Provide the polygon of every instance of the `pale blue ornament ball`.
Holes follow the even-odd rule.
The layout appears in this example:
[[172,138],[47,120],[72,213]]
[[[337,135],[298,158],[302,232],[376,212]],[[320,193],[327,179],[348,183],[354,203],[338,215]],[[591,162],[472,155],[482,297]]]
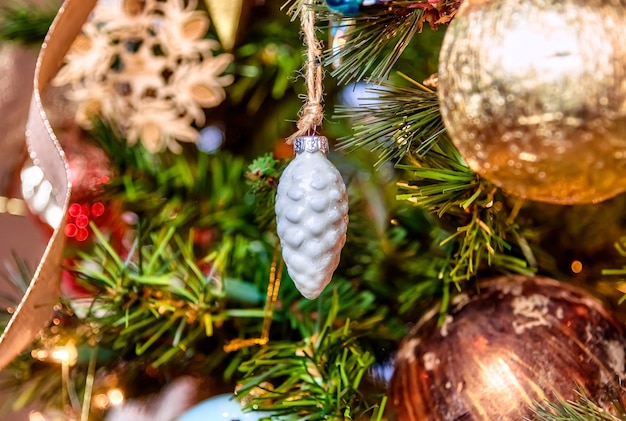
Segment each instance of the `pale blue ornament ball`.
[[244,412],[240,403],[232,394],[222,394],[210,398],[196,405],[179,417],[177,421],[258,421],[271,416],[271,412],[261,411],[252,411]]

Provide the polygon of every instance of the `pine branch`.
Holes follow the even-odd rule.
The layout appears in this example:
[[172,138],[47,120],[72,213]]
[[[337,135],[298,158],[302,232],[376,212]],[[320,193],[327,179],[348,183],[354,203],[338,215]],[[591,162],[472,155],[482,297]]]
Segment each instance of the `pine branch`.
[[[626,277],[626,266],[622,266],[621,268],[608,268],[602,269],[602,276],[618,276],[622,278]],[[618,254],[623,257],[626,257],[626,236],[619,239],[614,245],[614,247]],[[622,280],[615,285],[616,289],[623,292],[624,290],[624,285],[626,285],[626,282]],[[622,297],[620,298],[619,303],[620,305],[626,301],[626,293],[623,293]]]
[[275,214],[274,210],[276,191],[279,178],[286,164],[274,159],[271,154],[266,154],[256,159],[249,165],[246,173],[246,177],[250,186],[250,190],[254,197],[256,205],[255,208],[258,210],[257,219],[261,227],[273,227],[275,226]]
[[379,154],[379,161],[374,165],[379,166],[386,162],[391,161],[398,163],[409,151],[421,156],[430,150],[444,131],[444,127],[440,116],[438,99],[436,93],[415,81],[408,79],[414,86],[404,87],[383,83],[379,87],[374,87],[366,89],[369,99],[362,100],[362,105],[358,107],[338,106],[334,117],[353,120],[353,131],[351,136],[340,139],[339,149],[344,149],[348,152],[352,152],[358,148],[366,148]]
[[310,337],[298,342],[272,342],[261,350],[252,358],[240,367],[244,375],[243,385],[236,394],[248,401],[250,407],[273,411],[278,416],[296,417],[300,420],[347,420],[358,419],[369,413],[372,420],[380,420],[386,403],[383,394],[366,396],[362,391],[363,383],[375,360],[371,353],[361,348],[358,335],[351,329],[355,323],[347,320],[342,324],[337,320],[339,309],[339,296],[336,292],[333,296],[330,311],[322,327]]
[[[378,167],[393,158],[396,168],[404,171],[405,180],[399,182],[398,200],[406,200],[439,217],[450,232],[438,245],[447,249],[448,263],[442,266],[438,278],[444,282],[443,291],[447,291],[447,283],[454,283],[457,289],[461,289],[460,283],[469,279],[486,267],[492,267],[504,272],[533,273],[527,262],[534,260],[520,235],[512,217],[516,212],[508,208],[508,202],[499,189],[473,172],[467,165],[445,133],[436,92],[406,77],[411,84],[408,88],[385,84],[370,90],[373,95],[360,106],[339,108],[339,116],[353,120],[353,134],[349,137],[342,139],[341,147],[351,150],[366,147],[379,153]],[[414,291],[423,292],[422,287],[431,290],[428,284],[409,289],[408,293],[411,297]],[[515,249],[511,244],[511,239],[517,243]]]
[[[257,321],[264,315],[261,309],[273,247],[264,238],[264,233],[255,221],[255,206],[247,195],[244,160],[222,152],[212,155],[201,153],[194,148],[189,154],[150,154],[140,145],[129,147],[105,122],[96,122],[92,135],[109,156],[118,172],[106,186],[106,193],[124,203],[125,210],[134,212],[139,221],[128,235],[135,240],[130,250],[118,249],[94,226],[98,241],[93,249],[80,250],[71,270],[87,289],[94,291],[94,299],[86,310],[85,322],[95,325],[102,334],[101,343],[126,355],[145,358],[154,366],[167,364],[204,339],[217,334],[215,326],[239,320],[241,333],[245,334],[256,328]],[[205,352],[221,354],[220,338]],[[227,337],[230,331],[219,332]],[[241,322],[245,318],[255,322]]]
[[[150,350],[155,366],[165,363],[191,345],[190,342],[199,337],[202,332],[211,332],[212,326],[206,324],[219,299],[223,294],[222,280],[210,273],[204,275],[193,256],[191,244],[176,235],[174,227],[150,233],[143,238],[138,238],[128,257],[123,257],[109,245],[106,238],[94,227],[94,232],[98,238],[96,246],[90,253],[79,253],[80,260],[72,267],[68,268],[85,288],[94,291],[94,297],[89,304],[82,319],[89,325],[98,326],[99,333],[104,335],[101,341],[102,346],[126,352],[129,346],[135,346],[134,353],[139,356]],[[80,299],[68,303],[70,308],[79,309],[82,303]]]
[[355,81],[365,80],[375,82],[379,82],[387,79],[394,65],[407,47],[414,36],[422,29],[424,14],[423,9],[404,9],[401,13],[386,11],[378,15],[346,18],[333,16],[336,25],[342,26],[348,33],[345,39],[345,44],[339,49],[329,48],[325,54],[325,65],[340,63],[338,67],[329,74],[340,84],[345,84]]
[[626,413],[616,400],[613,405],[616,415],[609,413],[590,398],[580,391],[579,396],[576,401],[567,400],[557,397],[552,401],[544,403],[537,403],[533,409],[533,417],[529,418],[524,418],[528,421],[622,421],[626,420]]
[[[487,205],[493,198],[494,187],[483,181],[467,167],[456,149],[447,138],[441,137],[435,147],[425,155],[411,156],[410,164],[397,164],[397,168],[405,171],[407,181],[399,182],[399,200],[407,200],[441,217],[445,214],[450,213],[459,215],[465,213],[474,203],[481,202]],[[480,195],[488,194],[487,200]]]
[[[528,265],[527,261],[533,261],[533,256],[519,257],[525,250],[518,244],[519,249],[515,254],[509,241],[520,239],[517,225],[511,220],[505,197],[491,184],[479,178],[457,160],[458,153],[449,148],[448,153],[431,152],[428,158],[432,167],[424,167],[416,164],[398,165],[398,168],[406,170],[410,181],[399,183],[400,191],[397,197],[401,200],[407,200],[451,222],[451,234],[440,242],[441,246],[451,245],[449,266],[442,276],[460,287],[459,283],[474,277],[485,265],[506,272],[522,273],[529,275],[534,272]],[[446,142],[442,139],[436,148],[445,147]]]
[[321,19],[327,21],[331,30],[341,28],[342,36],[341,47],[331,45],[325,54],[325,64],[335,67],[330,73],[341,84],[364,80],[378,83],[388,78],[391,71],[415,36],[422,31],[424,24],[428,23],[432,29],[436,29],[441,25],[449,23],[455,14],[460,4],[460,0],[442,0],[434,4],[429,1],[420,1],[392,0],[381,4],[375,4],[362,8],[357,16],[342,16],[335,13],[320,12]]
[[[215,347],[203,351],[222,353],[220,344],[230,334],[228,330],[218,333],[215,326],[240,319],[261,319],[265,313],[258,307],[266,281],[265,275],[269,269],[269,247],[259,245],[253,247],[250,240],[234,233],[218,242],[210,244],[199,257],[193,231],[184,236],[185,230],[173,222],[158,229],[143,230],[142,226],[152,226],[140,222],[138,234],[130,251],[117,252],[94,226],[93,230],[99,240],[93,250],[80,252],[74,266],[68,268],[85,288],[93,292],[93,296],[80,319],[89,326],[96,326],[101,337],[99,341],[102,346],[117,350],[123,355],[145,356],[154,367],[169,363],[206,338],[217,335]],[[68,306],[78,313],[85,305],[82,299],[68,301]],[[249,333],[242,323],[241,332]],[[237,276],[241,276],[248,282],[240,282]],[[257,298],[250,300],[252,290]],[[179,357],[176,363],[183,364]]]
[[246,201],[247,190],[243,182],[245,178],[245,161],[226,152],[221,152],[215,155],[201,153],[194,147],[182,154],[151,154],[140,145],[128,146],[125,139],[119,137],[111,127],[104,122],[96,122],[92,135],[96,142],[107,154],[118,173],[107,185],[107,193],[123,201],[126,209],[135,212],[141,217],[148,215],[152,227],[175,224],[208,228],[218,226],[229,232],[234,230],[247,232],[251,236],[257,236],[258,230],[254,223],[254,210]]
[[14,4],[7,5],[0,7],[0,41],[9,41],[31,46],[40,46],[56,14],[58,7],[51,4],[45,7],[41,8],[15,2]]

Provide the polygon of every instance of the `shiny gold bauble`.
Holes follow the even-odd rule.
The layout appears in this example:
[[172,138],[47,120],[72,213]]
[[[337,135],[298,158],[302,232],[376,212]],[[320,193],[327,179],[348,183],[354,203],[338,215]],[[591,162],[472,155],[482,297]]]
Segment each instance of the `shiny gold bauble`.
[[514,195],[533,200],[559,204],[596,203],[626,191],[626,0],[465,0],[445,34],[439,62],[439,95],[443,119],[450,137],[471,169]]
[[557,397],[575,400],[581,391],[607,411],[614,412],[613,403],[626,404],[626,390],[622,385],[626,377],[625,369],[626,341],[621,325],[600,302],[579,289],[545,277],[496,277],[480,287],[480,293],[459,296],[451,307],[448,317],[441,326],[437,325],[438,311],[425,316],[405,340],[396,358],[395,368],[390,384],[390,399],[400,421],[519,421],[532,416],[531,408],[535,402],[544,403]]

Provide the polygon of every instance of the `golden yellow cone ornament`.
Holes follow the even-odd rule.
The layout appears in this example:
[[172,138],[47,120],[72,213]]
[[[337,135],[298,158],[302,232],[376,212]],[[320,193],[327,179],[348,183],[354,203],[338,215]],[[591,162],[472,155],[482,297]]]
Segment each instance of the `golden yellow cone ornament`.
[[242,13],[244,0],[205,0],[206,5],[210,15],[212,22],[215,27],[221,43],[225,50],[230,50],[234,47]]

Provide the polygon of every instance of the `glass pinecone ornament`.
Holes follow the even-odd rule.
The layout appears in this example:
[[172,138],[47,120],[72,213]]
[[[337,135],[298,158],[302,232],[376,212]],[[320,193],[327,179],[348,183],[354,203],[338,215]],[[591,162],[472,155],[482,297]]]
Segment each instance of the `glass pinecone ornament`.
[[446,32],[439,59],[439,94],[442,116],[448,133],[471,169],[510,193],[528,199],[558,204],[596,203],[612,197],[626,190],[626,58],[626,46],[623,35],[626,30],[626,0],[465,0]]
[[340,173],[325,156],[328,150],[328,140],[322,136],[305,136],[294,139],[294,148],[296,156],[289,164],[281,175],[278,186],[275,206],[278,234],[282,248],[282,254],[290,276],[303,296],[310,299],[316,298],[330,282],[333,273],[339,263],[341,250],[345,244],[348,219],[348,201],[345,184]]
[[543,403],[558,397],[575,400],[580,390],[606,410],[611,411],[613,402],[626,403],[626,391],[621,385],[626,378],[625,366],[626,340],[621,325],[600,302],[580,289],[546,277],[531,277],[520,276],[494,278],[480,287],[480,293],[458,295],[454,301],[447,318],[441,326],[437,326],[438,308],[423,317],[401,346],[390,385],[390,397],[399,421],[484,420],[518,421],[530,416],[533,402]]

